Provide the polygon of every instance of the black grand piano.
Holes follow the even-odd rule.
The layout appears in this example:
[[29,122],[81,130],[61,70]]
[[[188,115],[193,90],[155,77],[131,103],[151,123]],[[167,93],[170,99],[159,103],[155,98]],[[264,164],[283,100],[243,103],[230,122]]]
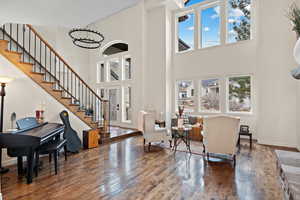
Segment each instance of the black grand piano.
[[32,182],[34,163],[34,153],[36,148],[41,145],[46,143],[51,140],[57,137],[60,137],[60,134],[64,132],[64,125],[57,123],[44,123],[40,124],[33,118],[25,118],[18,121],[17,124],[19,130],[14,132],[0,134],[0,148],[8,148],[8,155],[12,157],[18,157],[18,173],[21,174],[23,173],[23,156],[27,156],[27,182],[28,184]]

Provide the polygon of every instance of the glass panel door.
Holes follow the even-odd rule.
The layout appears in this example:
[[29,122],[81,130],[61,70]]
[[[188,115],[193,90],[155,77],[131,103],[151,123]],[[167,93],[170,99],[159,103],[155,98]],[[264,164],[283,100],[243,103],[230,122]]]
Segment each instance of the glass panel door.
[[109,108],[110,116],[110,120],[112,123],[116,123],[120,122],[120,109],[121,111],[120,105],[121,107],[120,100],[121,100],[120,93],[120,87],[113,87],[108,89],[108,98],[110,105],[110,110]]

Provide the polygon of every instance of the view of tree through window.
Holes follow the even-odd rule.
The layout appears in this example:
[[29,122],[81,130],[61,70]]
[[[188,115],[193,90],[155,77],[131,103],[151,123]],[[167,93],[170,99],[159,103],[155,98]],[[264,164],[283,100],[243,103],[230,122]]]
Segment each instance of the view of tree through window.
[[244,40],[249,40],[251,37],[251,0],[228,0],[228,30],[228,35],[227,40],[230,44],[231,43]]
[[229,80],[229,111],[232,112],[251,112],[251,77],[249,76],[241,76],[237,77],[230,77]]
[[209,80],[204,80],[200,81],[200,86],[201,90],[200,97],[200,110],[205,112],[219,112],[220,110],[220,96],[219,79],[207,79]]
[[192,81],[178,81],[177,84],[177,106],[184,106],[184,111],[187,112],[193,112],[195,107],[194,94],[194,86]]
[[194,34],[195,18],[195,14],[193,13],[189,13],[191,14],[188,14],[178,17],[178,52],[180,52],[192,49],[194,48]]
[[201,11],[201,25],[200,30],[201,28],[201,46],[202,48],[209,47],[213,46],[220,45],[220,6],[216,6],[208,8],[207,8]]

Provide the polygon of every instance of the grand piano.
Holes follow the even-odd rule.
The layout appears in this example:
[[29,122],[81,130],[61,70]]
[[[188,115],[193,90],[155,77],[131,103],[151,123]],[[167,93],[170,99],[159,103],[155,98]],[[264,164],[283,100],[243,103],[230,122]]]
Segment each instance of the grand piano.
[[[57,123],[44,123],[40,124],[33,118],[25,118],[18,121],[17,124],[19,130],[14,132],[8,133],[3,133],[3,135],[8,134],[7,136],[10,136],[6,143],[11,143],[6,146],[4,145],[4,147],[9,147],[7,152],[9,156],[18,158],[18,172],[20,176],[23,172],[23,160],[24,152],[32,148],[26,148],[26,144],[22,144],[22,141],[25,141],[24,138],[32,138],[39,142],[39,146],[57,137],[60,137],[60,134],[64,132],[64,125]],[[27,182],[29,185],[32,181],[33,172],[34,164],[34,149],[27,152]],[[1,143],[2,149],[3,147],[2,141]],[[17,148],[14,148],[14,143]],[[19,146],[22,145],[22,148]]]

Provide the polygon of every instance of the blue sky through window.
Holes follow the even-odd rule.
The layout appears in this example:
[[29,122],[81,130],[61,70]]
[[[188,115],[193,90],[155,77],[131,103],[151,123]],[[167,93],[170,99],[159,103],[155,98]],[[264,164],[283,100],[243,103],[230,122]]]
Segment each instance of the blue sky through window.
[[190,0],[189,2],[185,4],[185,7],[192,6],[190,5],[196,4],[207,0]]
[[[178,28],[179,28],[178,35],[181,40],[191,48],[195,47],[194,46],[194,33],[195,17],[194,13],[191,13],[186,15],[187,17],[186,19],[180,22],[179,21]],[[180,19],[179,17],[178,21]]]
[[200,29],[202,33],[202,41],[201,45],[203,48],[208,47],[219,45],[220,45],[220,6],[216,6],[214,7],[208,8],[201,11],[201,25]]

